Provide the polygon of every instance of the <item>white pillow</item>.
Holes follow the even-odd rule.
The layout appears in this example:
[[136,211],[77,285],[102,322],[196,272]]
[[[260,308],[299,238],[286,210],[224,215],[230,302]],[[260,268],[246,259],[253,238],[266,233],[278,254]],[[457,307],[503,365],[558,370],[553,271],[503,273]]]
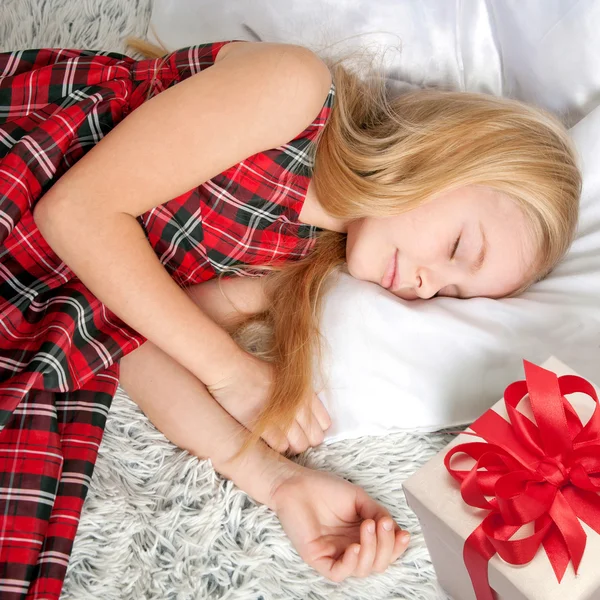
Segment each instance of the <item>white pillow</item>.
[[[571,132],[583,161],[584,183],[579,234],[566,258],[547,279],[535,285],[519,298],[496,300],[481,298],[462,300],[446,298],[412,302],[401,300],[377,285],[356,280],[343,272],[324,300],[322,330],[328,346],[325,372],[329,378],[330,388],[319,395],[332,417],[332,426],[327,433],[325,443],[366,435],[382,435],[404,429],[432,430],[471,422],[499,399],[508,383],[524,378],[522,358],[540,364],[553,355],[596,384],[600,384],[600,106],[572,128]],[[321,383],[315,374],[315,386]]]
[[504,0],[500,2],[447,0],[291,0],[285,3],[266,0],[155,0],[150,29],[171,49],[191,44],[232,39],[257,39],[298,43],[319,49],[321,45],[362,33],[380,32],[348,40],[340,49],[365,45],[402,45],[402,52],[391,51],[384,54],[391,81],[399,86],[444,83],[459,89],[494,93],[532,101],[561,114],[568,125],[578,124],[572,131],[584,164],[584,189],[579,236],[563,265],[520,298],[499,300],[440,298],[423,302],[404,302],[374,284],[357,281],[343,273],[325,300],[322,327],[331,350],[327,371],[331,388],[321,396],[334,420],[325,443],[368,434],[382,434],[405,428],[429,429],[470,422],[496,401],[508,383],[522,377],[522,358],[540,363],[553,354],[584,376],[599,382],[600,358],[600,111],[596,108],[600,92],[600,2]]

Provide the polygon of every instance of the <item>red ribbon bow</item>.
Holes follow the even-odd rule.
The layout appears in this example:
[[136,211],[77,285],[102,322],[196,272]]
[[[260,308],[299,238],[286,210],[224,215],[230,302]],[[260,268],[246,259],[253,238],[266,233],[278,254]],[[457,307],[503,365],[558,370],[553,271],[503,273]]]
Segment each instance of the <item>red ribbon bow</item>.
[[[592,384],[579,376],[565,375],[561,377],[528,361],[524,361],[526,381],[513,382],[505,389],[504,400],[510,423],[490,409],[470,426],[473,434],[489,442],[463,443],[452,448],[445,457],[445,467],[460,484],[462,498],[468,505],[491,511],[464,543],[463,557],[478,600],[493,600],[494,596],[488,581],[488,561],[496,552],[508,563],[520,566],[531,561],[542,544],[560,583],[571,559],[576,573],[584,552],[587,537],[580,520],[600,534],[600,409],[598,398]],[[565,395],[577,392],[585,393],[595,401],[595,407],[592,416],[585,427]],[[450,465],[453,456],[462,452],[477,461],[470,471],[454,470]],[[535,423],[516,409],[517,405],[528,394]],[[522,539],[509,540],[526,523],[533,523],[533,535]]]

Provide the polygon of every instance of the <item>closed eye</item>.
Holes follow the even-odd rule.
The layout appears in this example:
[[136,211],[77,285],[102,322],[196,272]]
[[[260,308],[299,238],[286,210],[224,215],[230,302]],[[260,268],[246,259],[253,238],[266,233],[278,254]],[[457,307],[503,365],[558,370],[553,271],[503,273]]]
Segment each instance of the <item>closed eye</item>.
[[454,257],[457,251],[460,241],[462,234],[461,232],[456,240],[452,251],[450,256],[450,260],[452,260]]

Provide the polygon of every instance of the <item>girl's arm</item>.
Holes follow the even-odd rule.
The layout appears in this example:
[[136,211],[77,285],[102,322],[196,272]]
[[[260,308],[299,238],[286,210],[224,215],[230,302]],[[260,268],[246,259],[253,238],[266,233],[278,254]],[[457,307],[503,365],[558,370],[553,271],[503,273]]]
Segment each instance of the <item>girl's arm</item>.
[[242,352],[229,335],[198,308],[161,265],[136,218],[148,210],[195,187],[255,153],[287,143],[310,124],[321,108],[330,86],[331,76],[325,64],[314,54],[302,46],[262,43],[240,43],[220,61],[159,94],[132,112],[62,176],[37,204],[34,210],[36,224],[51,247],[98,299],[126,323],[186,368],[209,387],[228,377],[235,363],[243,363]]
[[223,409],[195,376],[150,342],[146,343],[120,360],[120,384],[151,421],[170,441],[202,459],[210,458],[214,468],[257,501],[275,510],[271,496],[277,485],[295,472],[295,463],[283,457],[261,440],[246,453],[234,461],[228,461],[241,447],[248,431]]
[[268,302],[265,291],[265,277],[247,277],[233,276],[220,280],[214,279],[186,288],[186,293],[203,312],[219,325],[225,327],[236,321],[242,315],[251,315],[267,310]]

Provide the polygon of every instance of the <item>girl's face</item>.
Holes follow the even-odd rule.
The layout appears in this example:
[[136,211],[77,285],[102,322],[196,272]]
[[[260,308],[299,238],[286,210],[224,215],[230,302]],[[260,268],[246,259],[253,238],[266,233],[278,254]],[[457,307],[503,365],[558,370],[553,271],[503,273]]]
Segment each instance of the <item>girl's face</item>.
[[346,254],[349,273],[356,278],[377,283],[404,300],[427,299],[436,295],[463,298],[480,296],[498,298],[510,294],[523,284],[536,257],[536,249],[523,212],[511,198],[499,192],[483,186],[467,186],[439,195],[429,202],[405,213],[394,217],[360,219],[349,223]]

